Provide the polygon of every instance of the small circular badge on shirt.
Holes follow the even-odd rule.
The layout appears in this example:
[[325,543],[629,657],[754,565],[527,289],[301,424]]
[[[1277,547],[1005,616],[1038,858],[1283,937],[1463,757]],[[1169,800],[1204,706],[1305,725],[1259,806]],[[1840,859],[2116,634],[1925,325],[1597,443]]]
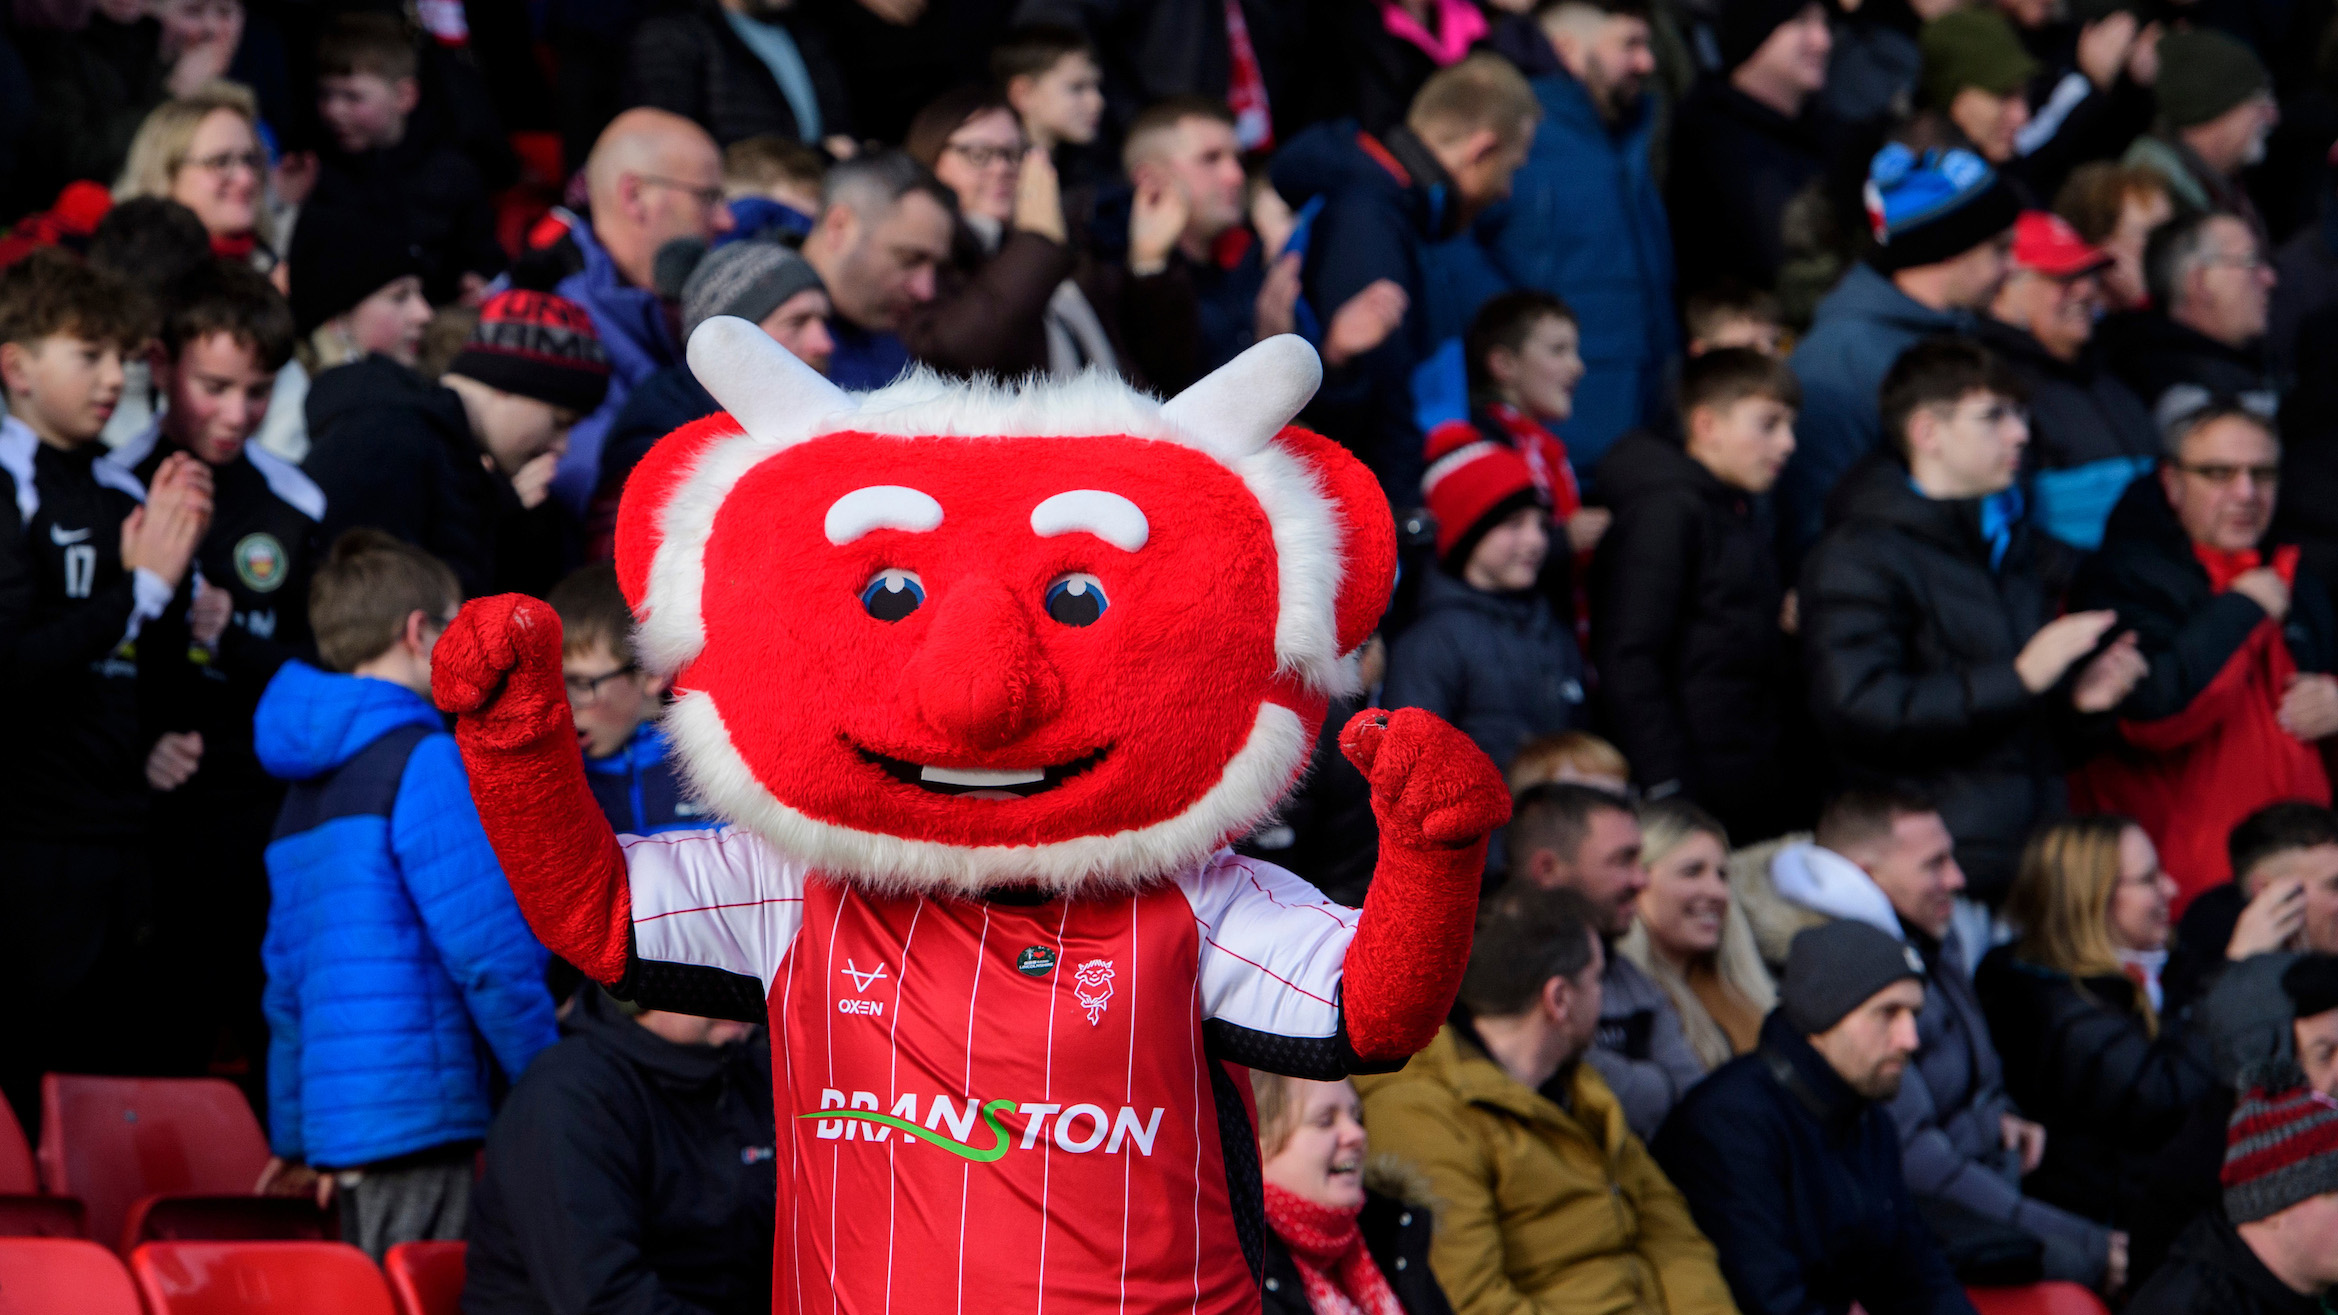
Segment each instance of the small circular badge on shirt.
[[1018,956],[1015,965],[1016,971],[1033,978],[1046,976],[1057,964],[1058,956],[1055,950],[1037,945],[1024,948]]
[[233,565],[239,579],[251,590],[262,593],[272,592],[283,584],[288,572],[287,558],[282,545],[274,536],[264,532],[254,532],[237,541],[232,553]]

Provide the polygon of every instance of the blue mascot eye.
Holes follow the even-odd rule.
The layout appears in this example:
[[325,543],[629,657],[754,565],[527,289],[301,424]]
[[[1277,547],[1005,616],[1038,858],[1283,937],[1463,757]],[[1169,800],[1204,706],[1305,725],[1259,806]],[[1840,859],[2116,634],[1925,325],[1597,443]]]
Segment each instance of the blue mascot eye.
[[921,581],[914,573],[896,570],[888,570],[879,573],[866,584],[860,594],[860,601],[870,616],[881,621],[892,622],[904,619],[922,605],[926,597]]
[[1062,624],[1082,627],[1092,624],[1102,616],[1109,605],[1100,581],[1092,575],[1077,573],[1061,577],[1047,587],[1044,597],[1044,609],[1050,618]]

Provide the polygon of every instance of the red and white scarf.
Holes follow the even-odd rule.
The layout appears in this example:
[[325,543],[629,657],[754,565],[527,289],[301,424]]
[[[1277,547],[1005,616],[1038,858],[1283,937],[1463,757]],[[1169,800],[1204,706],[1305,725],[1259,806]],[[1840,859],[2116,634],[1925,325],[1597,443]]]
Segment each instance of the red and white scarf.
[[1315,1315],[1406,1315],[1401,1305],[1367,1249],[1357,1220],[1361,1209],[1341,1210],[1315,1204],[1270,1183],[1264,1189],[1268,1223],[1289,1251],[1303,1280],[1310,1309]]

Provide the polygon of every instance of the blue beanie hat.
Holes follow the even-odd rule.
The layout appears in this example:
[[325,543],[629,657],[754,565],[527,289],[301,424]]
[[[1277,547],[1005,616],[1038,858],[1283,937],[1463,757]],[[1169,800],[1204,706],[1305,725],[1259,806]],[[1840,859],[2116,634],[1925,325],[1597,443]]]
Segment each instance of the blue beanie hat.
[[1919,155],[1903,144],[1886,145],[1873,158],[1865,191],[1866,208],[1876,247],[1869,261],[1884,272],[1947,261],[1996,237],[2012,227],[2020,211],[2018,199],[1985,161],[1970,151],[1929,149]]

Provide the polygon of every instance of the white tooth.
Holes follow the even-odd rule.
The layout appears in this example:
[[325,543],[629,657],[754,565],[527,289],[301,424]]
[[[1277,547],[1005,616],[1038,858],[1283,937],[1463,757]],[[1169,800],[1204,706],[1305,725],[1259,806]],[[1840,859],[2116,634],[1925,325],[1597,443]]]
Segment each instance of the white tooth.
[[927,783],[984,788],[1013,786],[1039,783],[1045,781],[1045,771],[1035,769],[994,771],[944,768],[929,765],[921,768],[920,780]]

